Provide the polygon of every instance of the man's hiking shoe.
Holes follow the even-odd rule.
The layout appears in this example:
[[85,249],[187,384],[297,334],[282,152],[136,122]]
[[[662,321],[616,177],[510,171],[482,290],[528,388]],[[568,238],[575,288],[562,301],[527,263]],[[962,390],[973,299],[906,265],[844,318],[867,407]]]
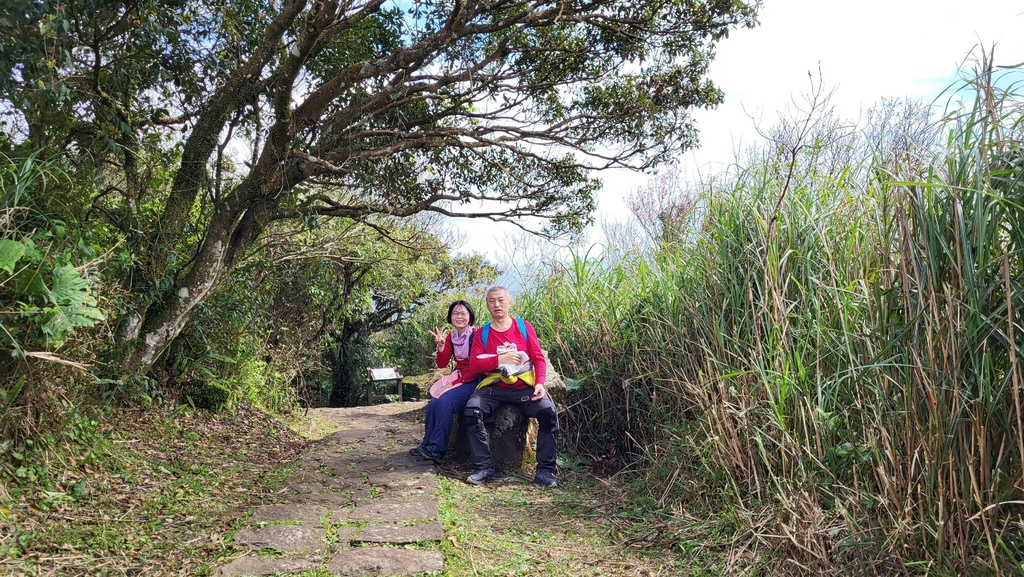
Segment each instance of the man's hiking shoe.
[[494,469],[484,469],[475,472],[467,477],[467,482],[474,485],[480,485],[491,479],[494,473]]
[[417,446],[409,450],[409,454],[416,457],[422,457],[424,456],[421,450],[421,446]]
[[537,470],[533,482],[540,485],[550,488],[557,487],[557,482],[553,472],[546,470]]

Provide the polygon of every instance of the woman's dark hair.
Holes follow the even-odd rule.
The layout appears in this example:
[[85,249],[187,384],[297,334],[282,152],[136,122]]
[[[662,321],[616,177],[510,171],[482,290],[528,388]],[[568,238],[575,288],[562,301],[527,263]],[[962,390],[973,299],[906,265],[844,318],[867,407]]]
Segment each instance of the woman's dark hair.
[[465,307],[469,314],[469,325],[474,327],[475,323],[475,313],[471,305],[467,301],[463,300],[457,300],[450,305],[448,309],[447,318],[448,322],[451,323],[452,315],[453,311],[456,306],[461,305]]

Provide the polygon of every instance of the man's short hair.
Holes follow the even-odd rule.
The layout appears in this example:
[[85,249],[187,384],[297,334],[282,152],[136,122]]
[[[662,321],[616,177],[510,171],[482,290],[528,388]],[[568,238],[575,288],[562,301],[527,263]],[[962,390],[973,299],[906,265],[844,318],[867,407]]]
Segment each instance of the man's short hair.
[[505,286],[499,285],[493,285],[488,288],[485,294],[485,300],[491,294],[496,292],[503,291],[507,294],[511,295],[508,290]]

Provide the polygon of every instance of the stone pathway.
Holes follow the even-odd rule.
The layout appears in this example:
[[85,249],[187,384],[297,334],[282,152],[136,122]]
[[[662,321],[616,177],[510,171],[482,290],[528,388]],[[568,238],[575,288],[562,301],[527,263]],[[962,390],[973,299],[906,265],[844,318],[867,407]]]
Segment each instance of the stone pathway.
[[235,538],[234,547],[240,554],[217,570],[216,576],[268,575],[296,573],[312,569],[326,569],[331,575],[346,576],[413,575],[426,572],[440,572],[443,568],[443,555],[432,545],[442,539],[442,528],[437,517],[437,481],[432,464],[407,454],[422,438],[422,423],[417,421],[424,403],[393,403],[366,407],[315,410],[320,417],[340,420],[347,428],[312,444],[294,464],[294,470],[274,500],[259,506]]

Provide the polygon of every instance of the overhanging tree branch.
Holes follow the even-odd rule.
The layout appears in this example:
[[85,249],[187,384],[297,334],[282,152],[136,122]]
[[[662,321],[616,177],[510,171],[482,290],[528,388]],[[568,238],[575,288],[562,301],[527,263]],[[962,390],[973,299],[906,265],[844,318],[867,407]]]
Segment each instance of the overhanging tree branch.
[[[588,223],[598,185],[591,170],[619,166],[647,169],[697,144],[690,109],[718,105],[723,95],[706,77],[715,44],[733,27],[754,25],[756,3],[712,0],[534,0],[525,3],[508,0],[283,0],[279,3],[179,0],[172,10],[156,0],[101,3],[47,40],[60,53],[62,66],[37,66],[54,56],[32,44],[43,32],[20,13],[0,21],[0,31],[20,39],[26,57],[16,63],[21,77],[0,78],[4,88],[35,104],[24,109],[34,139],[48,126],[73,154],[78,146],[120,172],[110,180],[126,192],[102,198],[108,216],[132,215],[131,230],[149,230],[136,245],[134,278],[151,286],[169,286],[155,299],[138,299],[141,334],[124,367],[147,367],[182,328],[197,305],[278,220],[330,216],[373,222],[375,216],[409,217],[421,213],[492,219],[531,229],[530,216],[542,219],[549,235],[577,231]],[[61,115],[100,128],[105,117],[124,125],[119,159],[113,159],[107,142],[63,125]],[[73,92],[70,100],[25,89],[36,80]],[[166,169],[168,186],[137,165],[141,159]],[[25,3],[26,14],[46,9],[43,3]],[[140,208],[143,194],[162,203]],[[53,120],[33,111],[46,109],[52,102]]]

